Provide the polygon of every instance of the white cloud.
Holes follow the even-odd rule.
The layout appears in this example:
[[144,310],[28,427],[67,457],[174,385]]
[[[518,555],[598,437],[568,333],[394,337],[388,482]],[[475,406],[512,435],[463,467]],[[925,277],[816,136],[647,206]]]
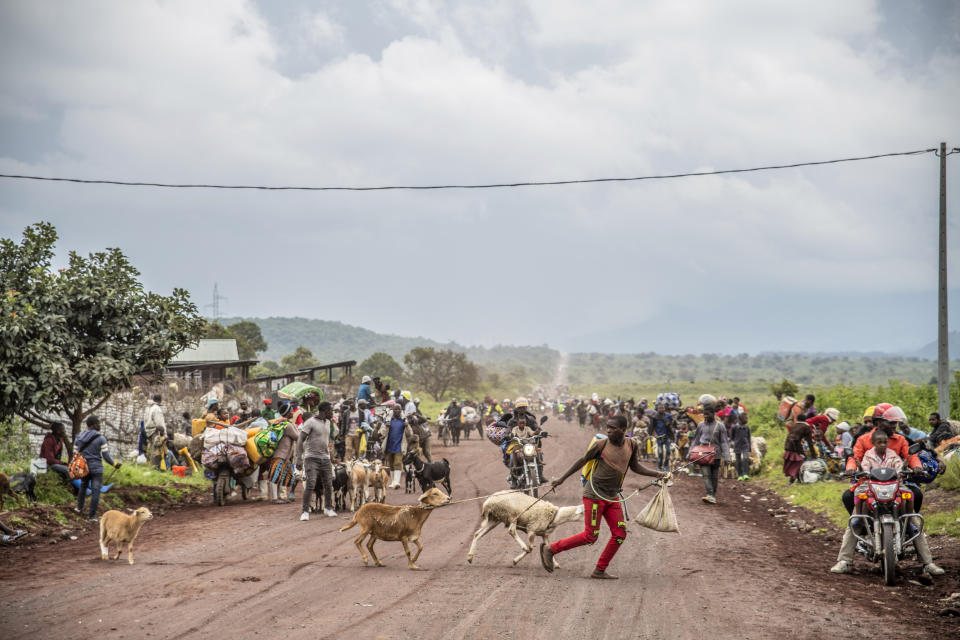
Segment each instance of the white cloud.
[[[0,8],[0,130],[12,140],[15,133],[28,142],[30,128],[46,127],[56,132],[57,146],[41,156],[5,145],[0,168],[51,175],[232,183],[373,185],[455,183],[638,175],[925,148],[944,138],[959,141],[960,55],[948,46],[919,66],[901,67],[903,52],[878,34],[884,17],[873,2],[434,2],[398,0],[376,4],[367,15],[353,3],[305,7],[294,25],[280,28],[250,2],[9,3]],[[231,246],[261,246],[264,227],[287,253],[347,269],[329,278],[324,302],[305,300],[293,288],[264,277],[261,263],[173,270],[168,277],[169,247],[181,247],[185,227],[156,225],[165,250],[141,253],[141,270],[203,292],[215,278],[233,290],[232,313],[323,316],[388,330],[472,340],[543,342],[648,317],[658,309],[669,309],[705,286],[722,287],[733,281],[758,311],[769,292],[800,285],[812,293],[929,292],[935,287],[936,166],[932,157],[729,177],[544,189],[383,194],[192,194],[0,184],[0,234],[17,234],[25,219],[49,217],[65,230],[66,240],[96,248],[105,236],[122,246],[136,237],[136,226],[124,232],[132,215],[186,224],[189,237],[223,237]],[[372,313],[356,286],[359,264],[385,265],[425,293],[468,284],[499,291],[628,290],[616,321],[599,318],[593,305],[535,305],[526,315],[486,318],[470,306],[438,315],[431,307],[404,312],[402,319]],[[260,309],[244,288],[254,283],[297,303],[287,308]],[[367,36],[357,24],[390,33],[377,56],[350,47]],[[310,61],[295,77],[284,75],[277,60],[291,55]]]

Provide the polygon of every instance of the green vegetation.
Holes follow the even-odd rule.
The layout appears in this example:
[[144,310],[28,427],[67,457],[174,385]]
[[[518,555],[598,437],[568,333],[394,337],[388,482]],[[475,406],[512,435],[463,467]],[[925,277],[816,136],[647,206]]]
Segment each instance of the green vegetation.
[[[623,384],[656,383],[670,387],[682,382],[708,384],[715,382],[731,383],[772,382],[786,377],[802,386],[846,384],[883,384],[892,378],[916,384],[927,384],[936,373],[936,361],[913,357],[895,357],[875,358],[866,356],[763,354],[752,356],[745,353],[737,355],[720,355],[714,354],[671,356],[650,353],[626,355],[622,354],[579,353],[570,355],[568,375],[571,386],[598,384]],[[960,368],[960,363],[955,362],[950,366],[954,370]]]
[[175,289],[169,298],[144,290],[137,271],[119,249],[108,249],[85,257],[70,251],[68,267],[55,272],[52,266],[57,233],[52,225],[42,223],[27,227],[20,243],[0,238],[0,281],[5,291],[0,296],[0,408],[0,419],[16,415],[40,426],[50,426],[44,415],[50,409],[64,412],[72,423],[72,439],[79,434],[82,420],[119,388],[130,386],[135,375],[159,376],[170,358],[200,337],[204,322],[185,290]]
[[946,534],[960,539],[960,507],[957,508],[933,513],[927,513],[925,508],[923,512],[925,519],[925,530],[930,534]]
[[937,488],[954,491],[960,491],[960,456],[954,456],[947,462],[944,474],[939,477],[934,484]]
[[207,323],[203,330],[203,337],[210,339],[232,339],[236,340],[239,358],[243,360],[255,359],[258,352],[265,351],[269,346],[264,340],[260,328],[256,323],[248,321],[241,321],[225,326],[215,321]]

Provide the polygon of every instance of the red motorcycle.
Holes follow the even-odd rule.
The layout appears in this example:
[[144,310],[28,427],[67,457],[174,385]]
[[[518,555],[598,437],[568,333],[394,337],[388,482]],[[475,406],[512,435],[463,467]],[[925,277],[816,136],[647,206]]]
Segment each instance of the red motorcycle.
[[[908,478],[911,474],[887,468],[879,468],[866,472],[858,472],[853,476],[862,480],[853,490],[860,503],[866,503],[865,513],[851,515],[849,521],[851,530],[858,541],[857,550],[871,562],[879,562],[886,585],[891,586],[895,583],[897,562],[903,557],[908,544],[921,534],[923,526],[923,517],[916,513],[903,513],[904,502],[913,499],[913,489],[900,481]],[[919,519],[919,526],[913,523],[913,519]]]

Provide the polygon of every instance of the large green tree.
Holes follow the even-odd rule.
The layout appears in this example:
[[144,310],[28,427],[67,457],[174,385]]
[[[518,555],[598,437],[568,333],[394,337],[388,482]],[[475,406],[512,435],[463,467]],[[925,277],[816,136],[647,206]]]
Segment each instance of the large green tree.
[[248,360],[256,358],[257,353],[266,351],[268,347],[267,343],[264,339],[260,328],[257,323],[249,321],[239,321],[228,326],[228,330],[236,337],[238,346],[239,358]]
[[139,274],[119,249],[108,249],[84,257],[71,251],[67,267],[54,272],[52,265],[57,234],[52,224],[41,223],[27,227],[19,244],[10,239],[0,239],[0,278],[4,291],[0,301],[0,416],[17,415],[40,426],[49,426],[48,413],[55,412],[68,415],[76,437],[85,418],[99,408],[117,390],[128,386],[137,374],[157,381],[170,358],[202,336],[204,322],[185,290],[175,289],[169,297],[146,291],[138,280]]
[[310,350],[302,346],[296,349],[294,353],[283,357],[281,361],[281,368],[286,372],[292,372],[318,364],[314,358]]
[[416,347],[403,357],[410,378],[414,385],[430,394],[436,401],[440,401],[448,391],[455,390],[470,392],[477,388],[480,376],[478,367],[467,359],[466,354],[446,349],[437,350],[431,347]]
[[361,363],[358,368],[358,374],[363,375],[377,376],[399,381],[404,375],[404,371],[402,367],[393,357],[386,353],[382,352],[376,352]]

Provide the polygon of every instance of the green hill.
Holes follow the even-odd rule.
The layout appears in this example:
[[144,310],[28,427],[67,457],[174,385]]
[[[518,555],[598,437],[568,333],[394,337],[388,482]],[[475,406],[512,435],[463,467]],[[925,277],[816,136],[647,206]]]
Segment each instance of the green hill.
[[491,371],[520,373],[519,378],[529,377],[540,380],[551,380],[560,353],[546,346],[523,346],[467,347],[453,342],[441,343],[424,337],[407,337],[380,333],[334,321],[300,318],[273,317],[269,318],[221,318],[220,323],[226,326],[242,320],[258,323],[269,348],[258,357],[262,360],[278,360],[301,346],[307,347],[320,362],[334,362],[348,360],[362,361],[375,352],[386,352],[401,362],[404,355],[417,346],[443,348],[467,353],[469,359]]

